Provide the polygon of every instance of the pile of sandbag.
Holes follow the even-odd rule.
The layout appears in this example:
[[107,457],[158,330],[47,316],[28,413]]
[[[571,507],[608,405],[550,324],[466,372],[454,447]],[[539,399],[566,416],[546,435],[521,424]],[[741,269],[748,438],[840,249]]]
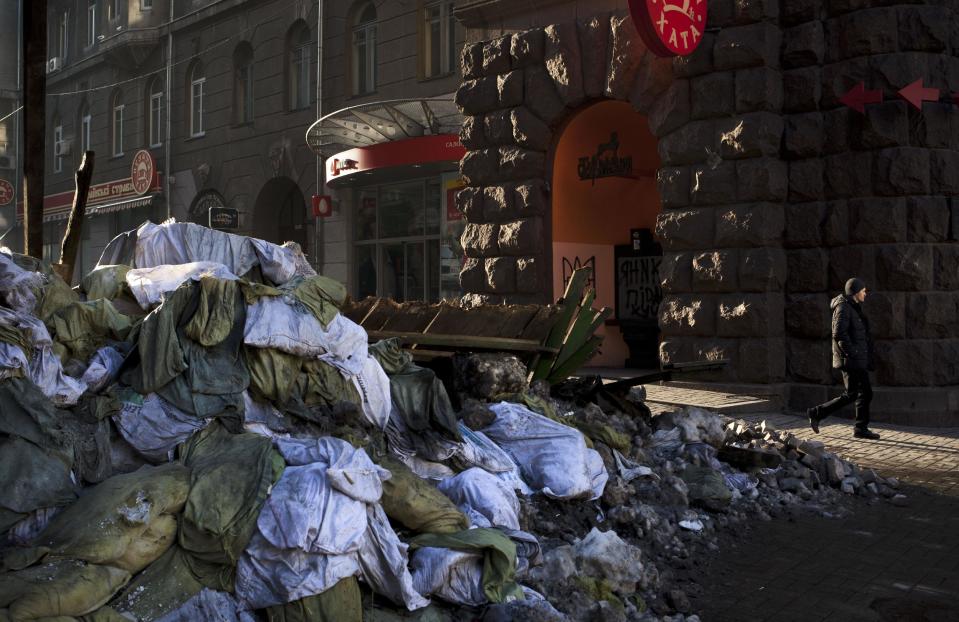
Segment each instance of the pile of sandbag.
[[540,493],[556,499],[597,499],[609,479],[602,459],[583,433],[512,399],[492,404],[483,425],[465,426],[442,381],[392,341],[369,345],[365,330],[338,312],[346,294],[343,285],[315,273],[295,246],[281,246],[184,223],[146,224],[111,241],[96,268],[74,290],[33,259],[0,251],[0,571],[0,620],[81,619],[90,622],[121,620],[362,620],[361,594],[372,592],[401,611],[429,607],[432,598],[464,607],[542,597],[518,584],[541,559],[537,537],[520,529],[520,498]]

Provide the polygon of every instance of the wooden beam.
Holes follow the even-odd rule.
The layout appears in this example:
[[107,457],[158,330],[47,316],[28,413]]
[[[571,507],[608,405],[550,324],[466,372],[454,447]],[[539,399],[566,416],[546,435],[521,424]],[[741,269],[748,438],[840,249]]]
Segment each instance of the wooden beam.
[[45,119],[45,84],[47,52],[47,1],[24,1],[22,5],[23,103],[23,130],[24,142],[23,165],[24,176],[23,185],[24,207],[24,253],[42,260],[43,244],[43,216],[45,149],[46,138]]
[[558,349],[544,346],[537,341],[521,339],[493,337],[481,337],[465,335],[433,334],[386,331],[368,331],[369,340],[374,341],[392,338],[398,338],[402,343],[468,349],[472,348],[488,350],[506,351],[558,353]]
[[81,164],[75,174],[75,194],[65,233],[62,241],[60,259],[53,267],[62,279],[68,284],[72,283],[77,254],[80,244],[82,228],[85,217],[87,199],[95,162],[95,153],[91,151],[85,151]]

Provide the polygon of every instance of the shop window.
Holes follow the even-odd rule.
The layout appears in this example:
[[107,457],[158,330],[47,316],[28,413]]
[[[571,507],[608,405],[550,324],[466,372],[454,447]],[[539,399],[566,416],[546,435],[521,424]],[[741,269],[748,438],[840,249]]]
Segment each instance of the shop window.
[[53,160],[54,164],[54,172],[58,173],[62,172],[63,164],[63,155],[62,157],[64,143],[63,138],[63,130],[62,123],[58,118],[54,121],[53,142],[53,150],[54,156]]
[[111,100],[112,118],[111,128],[112,150],[113,157],[123,156],[123,145],[124,113],[125,106],[124,106],[121,92],[116,92]]
[[458,279],[458,258],[454,260],[457,279],[452,282],[444,276],[449,267],[448,256],[452,255],[454,243],[450,236],[460,234],[445,226],[443,204],[443,180],[439,177],[416,180],[359,189],[355,192],[354,233],[354,287],[357,298],[375,295],[393,298],[398,301],[420,300],[434,302],[442,298],[454,298],[460,295]]
[[291,28],[288,34],[287,44],[289,65],[287,70],[288,86],[288,105],[290,110],[296,110],[307,108],[310,102],[310,32],[304,21],[299,20]]
[[376,43],[377,35],[376,22],[377,16],[375,7],[371,1],[359,6],[355,13],[356,17],[352,30],[351,82],[353,95],[359,95],[371,93],[376,90],[377,56]]
[[448,0],[442,0],[424,5],[423,40],[423,75],[427,78],[445,75],[451,73],[455,67],[455,20],[453,15],[454,3]]
[[87,6],[87,45],[91,46],[96,43],[97,31],[97,0],[89,0]]
[[42,259],[52,263],[58,261],[60,256],[62,239],[66,226],[66,221],[53,221],[43,223],[43,236]]
[[147,124],[147,144],[153,147],[159,147],[163,142],[162,137],[163,119],[163,81],[159,78],[154,78],[150,83],[150,88],[147,89],[147,108],[146,112]]
[[188,74],[189,78],[189,87],[190,99],[189,97],[190,133],[191,137],[199,137],[204,135],[204,126],[203,122],[204,108],[205,75],[202,65],[199,61],[195,61]]
[[234,53],[234,124],[246,124],[253,122],[253,108],[254,104],[253,93],[253,51],[250,43],[242,42],[236,49]]

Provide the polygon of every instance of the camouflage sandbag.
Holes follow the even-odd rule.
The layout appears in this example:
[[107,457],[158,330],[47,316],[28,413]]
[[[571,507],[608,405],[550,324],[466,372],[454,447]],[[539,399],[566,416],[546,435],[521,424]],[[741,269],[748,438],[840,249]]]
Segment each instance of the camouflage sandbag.
[[21,570],[0,575],[0,606],[8,609],[10,618],[17,621],[60,616],[82,616],[100,608],[130,580],[130,572],[111,567],[89,564],[76,560],[56,560]]
[[364,622],[360,589],[356,577],[351,576],[341,580],[325,592],[283,605],[268,607],[266,611],[269,622]]
[[378,464],[391,472],[392,478],[383,482],[383,493],[380,501],[387,516],[411,530],[421,533],[452,533],[467,529],[470,525],[468,518],[441,492],[427,481],[420,478],[398,459],[388,455],[379,460]]
[[176,515],[182,511],[189,492],[190,470],[182,465],[175,463],[156,467],[145,466],[132,473],[115,476],[86,491],[76,502],[56,516],[36,540],[37,545],[48,548],[51,556],[67,557],[123,569],[135,574],[159,558],[175,542],[177,530]]

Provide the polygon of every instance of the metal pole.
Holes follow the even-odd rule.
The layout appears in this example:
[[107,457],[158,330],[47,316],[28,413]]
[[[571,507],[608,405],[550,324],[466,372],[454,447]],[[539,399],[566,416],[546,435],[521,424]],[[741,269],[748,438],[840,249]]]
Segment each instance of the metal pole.
[[172,124],[172,90],[173,36],[174,0],[169,0],[169,13],[167,23],[168,32],[167,39],[167,55],[165,85],[166,125],[164,150],[165,154],[164,177],[164,193],[167,206],[167,218],[172,218],[171,174]]
[[43,212],[45,149],[45,86],[47,43],[47,1],[27,2],[24,8],[22,24],[23,36],[22,40],[24,85],[23,94],[24,108],[22,112],[24,119],[24,253],[42,260],[43,246]]
[[[324,33],[323,27],[324,23],[324,0],[318,0],[317,33],[317,58],[316,119],[322,118],[323,104],[322,100],[323,92],[323,65]],[[314,218],[314,253],[317,272],[322,274],[324,270],[325,259],[323,218]],[[316,154],[316,194],[324,195],[324,165],[322,155]]]

